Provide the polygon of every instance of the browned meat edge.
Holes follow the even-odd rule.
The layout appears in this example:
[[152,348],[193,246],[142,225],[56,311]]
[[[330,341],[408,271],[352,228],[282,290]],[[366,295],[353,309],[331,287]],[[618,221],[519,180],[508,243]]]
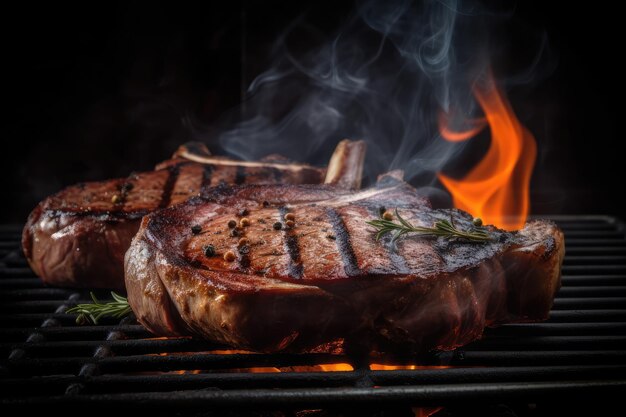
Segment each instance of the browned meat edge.
[[[382,202],[406,208],[412,221],[427,224],[435,219],[453,216],[460,227],[471,227],[471,216],[458,211],[432,210],[421,200],[396,187],[394,193],[375,197],[370,190],[357,194],[329,195],[324,188],[292,186],[277,193],[278,187],[225,187],[206,196],[146,217],[126,256],[126,283],[130,302],[139,320],[154,333],[160,335],[196,335],[234,347],[262,351],[347,351],[422,353],[431,350],[453,349],[481,337],[484,327],[504,323],[542,320],[546,318],[560,284],[560,268],[564,254],[563,235],[553,223],[544,221],[529,222],[521,231],[512,233],[488,227],[495,240],[486,244],[451,242],[439,239],[404,239],[393,252],[388,242],[374,242],[372,231],[363,226]],[[252,240],[261,236],[268,246],[264,252],[276,251],[276,262],[263,264],[260,252],[252,245],[245,264],[241,253],[232,264],[219,258],[226,249],[236,250],[236,237],[231,244],[214,234],[242,207],[248,208],[252,222],[289,212],[302,221],[303,236],[320,231],[305,242],[289,241],[290,234],[285,231],[277,241],[257,226],[245,236]],[[217,243],[217,256],[206,260],[201,254],[203,236]],[[188,228],[193,224],[202,224],[206,235],[191,237]],[[334,231],[331,246],[324,232],[328,227]],[[324,253],[328,263],[319,263],[318,253]],[[319,221],[305,217],[312,212]]]

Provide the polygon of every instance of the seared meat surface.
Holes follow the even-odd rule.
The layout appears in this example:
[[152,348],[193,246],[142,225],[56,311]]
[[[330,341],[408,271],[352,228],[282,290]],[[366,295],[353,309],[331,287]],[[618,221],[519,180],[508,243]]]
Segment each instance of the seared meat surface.
[[126,284],[130,303],[138,319],[157,336],[196,335],[234,347],[268,352],[283,351],[312,351],[423,352],[433,349],[452,349],[481,337],[484,327],[506,322],[545,320],[560,284],[560,268],[564,253],[563,235],[551,221],[532,221],[517,233],[486,227],[493,240],[482,243],[409,235],[392,244],[388,236],[376,242],[374,228],[365,223],[378,217],[380,208],[396,209],[414,225],[431,226],[436,220],[451,219],[457,227],[468,231],[472,226],[472,216],[458,210],[435,210],[406,183],[391,181],[377,188],[360,192],[341,191],[325,186],[226,186],[214,188],[185,203],[146,216],[125,258]]
[[[177,204],[199,193],[201,189],[222,184],[272,184],[307,183],[318,184],[325,181],[326,169],[287,161],[274,157],[255,162],[234,160],[211,155],[202,144],[188,144],[180,148],[171,159],[158,165],[155,171],[136,173],[124,178],[78,184],[67,188],[42,201],[31,213],[23,232],[22,241],[23,250],[33,270],[47,283],[53,285],[83,287],[124,288],[123,258],[132,238],[139,228],[141,217],[157,209]],[[342,141],[335,152],[347,156],[337,160],[335,164],[348,174],[328,180],[333,184],[343,181],[346,187],[358,187],[360,180],[354,177],[354,172],[361,172],[361,167],[353,165],[362,161],[365,146],[362,142]],[[353,168],[342,166],[350,162]]]

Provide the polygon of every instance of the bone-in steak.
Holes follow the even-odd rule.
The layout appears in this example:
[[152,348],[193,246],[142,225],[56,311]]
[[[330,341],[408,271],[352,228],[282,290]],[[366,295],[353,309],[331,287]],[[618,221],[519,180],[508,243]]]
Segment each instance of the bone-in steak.
[[364,143],[345,140],[337,146],[328,170],[335,173],[329,176],[326,169],[279,159],[274,157],[255,162],[234,160],[210,155],[204,144],[190,144],[182,146],[171,159],[158,165],[155,171],[132,174],[126,178],[77,184],[43,200],[31,213],[23,232],[22,243],[24,252],[33,270],[47,283],[53,285],[83,287],[124,288],[123,258],[132,238],[138,230],[141,217],[154,210],[183,202],[204,188],[226,183],[233,184],[291,184],[328,182],[347,188],[359,186],[364,154]]
[[[333,351],[350,350],[423,352],[432,349],[452,349],[480,337],[485,326],[508,322],[546,319],[560,282],[560,268],[564,253],[563,235],[551,221],[531,221],[519,232],[507,232],[488,225],[486,229],[493,239],[484,243],[406,235],[393,246],[388,237],[376,242],[374,229],[365,222],[379,217],[379,207],[396,208],[414,225],[431,226],[436,220],[451,219],[457,227],[466,230],[472,227],[472,216],[458,210],[434,210],[403,181],[360,192],[339,191],[325,186],[261,186],[219,187],[179,205],[146,216],[125,257],[126,285],[130,303],[139,321],[157,335],[196,335],[238,348],[262,351]],[[247,219],[243,228],[229,228],[231,220],[241,223],[242,213]]]

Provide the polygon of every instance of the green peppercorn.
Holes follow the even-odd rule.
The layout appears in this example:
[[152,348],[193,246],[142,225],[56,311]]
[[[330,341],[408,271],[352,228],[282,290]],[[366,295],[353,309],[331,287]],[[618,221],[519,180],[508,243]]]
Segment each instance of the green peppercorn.
[[478,217],[472,220],[473,225],[477,227],[479,227],[483,225],[482,219]]

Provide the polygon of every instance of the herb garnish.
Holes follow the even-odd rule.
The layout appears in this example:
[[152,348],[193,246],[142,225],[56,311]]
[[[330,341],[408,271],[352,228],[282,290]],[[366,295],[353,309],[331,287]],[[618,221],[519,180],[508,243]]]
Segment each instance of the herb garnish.
[[366,222],[377,229],[376,240],[378,240],[386,233],[392,233],[392,243],[404,235],[411,233],[415,233],[422,236],[428,236],[443,237],[449,239],[462,239],[473,242],[484,242],[492,240],[492,238],[485,229],[477,226],[469,230],[465,231],[458,229],[452,220],[438,220],[430,227],[414,226],[402,217],[396,208],[394,213],[400,223],[382,218]]
[[84,324],[90,321],[94,324],[98,324],[98,319],[105,317],[110,317],[120,319],[124,317],[132,312],[131,308],[126,298],[114,292],[111,292],[114,301],[102,303],[97,299],[92,291],[90,294],[94,304],[80,304],[67,310],[66,313],[77,314],[76,323],[80,324]]

